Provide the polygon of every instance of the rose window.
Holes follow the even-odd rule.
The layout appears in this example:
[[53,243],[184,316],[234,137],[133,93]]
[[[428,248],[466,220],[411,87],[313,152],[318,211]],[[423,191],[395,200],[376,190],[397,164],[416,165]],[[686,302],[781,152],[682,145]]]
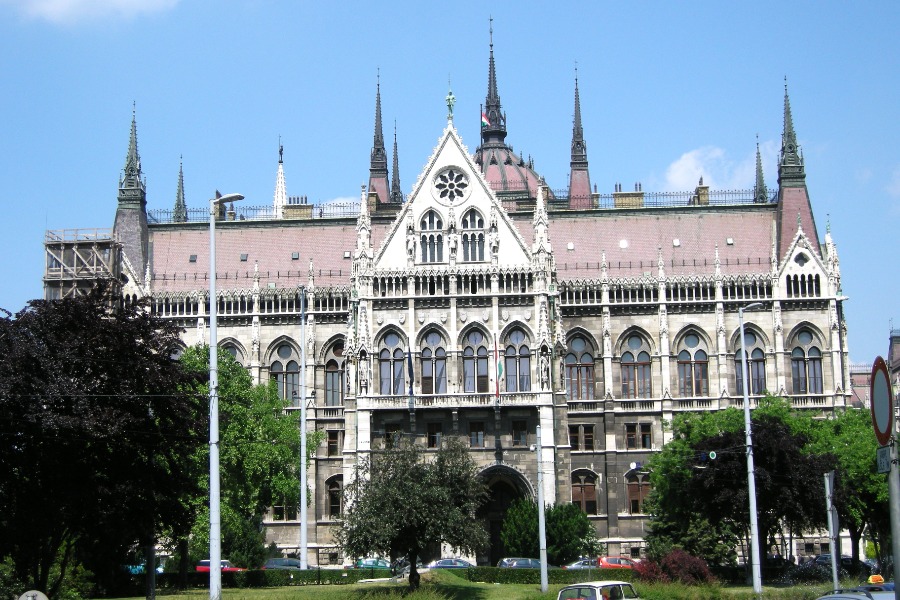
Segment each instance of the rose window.
[[440,173],[435,180],[435,187],[440,199],[444,199],[451,202],[462,199],[466,192],[468,185],[467,177],[461,172],[453,167]]

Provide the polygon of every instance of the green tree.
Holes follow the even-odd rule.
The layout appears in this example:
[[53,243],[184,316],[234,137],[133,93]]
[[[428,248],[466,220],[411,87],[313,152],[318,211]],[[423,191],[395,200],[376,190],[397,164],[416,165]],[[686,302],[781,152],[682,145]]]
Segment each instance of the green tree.
[[460,551],[473,554],[486,546],[488,538],[482,523],[475,517],[476,509],[487,499],[487,490],[467,449],[459,440],[450,439],[435,453],[427,453],[409,440],[394,447],[373,451],[369,457],[361,460],[355,478],[347,487],[347,508],[337,535],[346,556],[356,557],[378,554],[391,557],[406,556],[410,565],[409,586],[413,589],[418,588],[419,578],[416,563],[423,549],[433,544],[445,543]]
[[[247,370],[228,353],[218,352],[219,393],[222,553],[237,565],[251,568],[260,566],[265,560],[266,550],[261,530],[261,516],[271,504],[297,505],[299,500],[299,411],[286,411],[289,402],[279,396],[274,382],[254,386]],[[199,493],[192,502],[197,517],[190,530],[189,557],[195,561],[207,557],[209,544],[208,479],[208,445],[197,447],[193,460],[200,470]],[[208,374],[209,348],[205,346],[186,349],[181,359],[187,370],[199,375]],[[307,435],[307,456],[311,457],[324,436],[320,430]],[[208,393],[208,380],[197,386],[196,392],[206,397]]]
[[859,540],[867,528],[879,558],[884,560],[890,534],[888,486],[885,475],[878,473],[875,458],[878,445],[873,430],[870,411],[849,408],[836,414],[833,418],[818,422],[812,446],[816,452],[834,454],[838,459],[835,490],[835,504],[838,508],[840,525],[848,529],[852,542],[852,553],[854,560],[858,560]]
[[[718,524],[717,534],[728,532],[740,533],[745,541],[749,540],[749,519],[743,422],[735,418],[740,411],[729,409],[720,413],[696,415],[675,422],[674,432],[677,442],[671,450],[667,447],[650,461],[651,481],[657,487],[652,494],[652,537],[660,536],[655,542],[661,547],[668,543],[709,560],[715,559],[717,552],[710,556],[708,545],[701,542],[700,514],[710,523]],[[812,452],[809,446],[815,425],[809,417],[791,411],[785,400],[767,397],[753,415],[753,439],[759,535],[762,541],[774,539],[784,531],[797,531],[822,526],[825,520],[822,475],[837,463],[833,454]],[[711,451],[716,453],[716,459],[709,459]],[[766,543],[759,550],[765,554]]]
[[[602,545],[597,539],[594,527],[584,512],[575,504],[559,504],[545,506],[545,528],[547,548],[547,560],[549,564],[562,565],[584,556],[595,556],[603,552]],[[521,498],[511,504],[504,519],[500,535],[506,549],[510,555],[528,557],[539,557],[539,531],[537,503],[529,498]]]
[[161,531],[181,526],[191,518],[186,500],[198,491],[189,459],[202,440],[205,406],[192,392],[190,377],[172,357],[179,345],[179,328],[152,316],[142,304],[118,307],[102,285],[88,295],[53,301],[34,300],[14,317],[8,313],[0,321],[0,502],[0,558],[11,557],[16,578],[54,598],[72,571],[82,572],[79,562],[92,571],[100,587],[109,586],[129,547],[155,539]]

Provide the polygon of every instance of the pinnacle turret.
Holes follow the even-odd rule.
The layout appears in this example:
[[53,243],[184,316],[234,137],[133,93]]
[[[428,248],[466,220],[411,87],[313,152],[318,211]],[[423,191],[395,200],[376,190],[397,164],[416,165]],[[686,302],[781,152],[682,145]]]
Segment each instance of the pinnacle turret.
[[768,200],[768,193],[764,179],[760,149],[758,140],[757,139],[756,158],[756,179],[754,191],[754,198],[756,203],[766,203]]
[[502,111],[498,90],[494,56],[493,51],[492,28],[491,22],[490,33],[490,47],[489,62],[488,89],[485,103],[481,117],[482,121],[481,137],[484,144],[492,142],[503,144],[507,134],[506,127],[506,118]]
[[173,213],[173,222],[187,222],[187,209],[184,194],[183,171],[183,165],[180,160],[179,172],[175,203]]
[[403,202],[403,193],[400,185],[399,170],[398,153],[397,134],[396,121],[394,127],[393,158],[391,178],[391,185],[390,202],[399,204]]
[[141,162],[138,150],[136,124],[136,111],[133,110],[133,115],[131,126],[129,145],[122,176],[119,185],[119,203],[134,206],[146,207],[146,192],[145,183],[142,177]]
[[146,184],[143,177],[137,143],[136,112],[133,108],[129,144],[125,164],[119,183],[117,209],[113,229],[121,243],[125,262],[124,269],[128,280],[135,283],[145,280],[149,262],[148,256],[149,240],[146,207]]
[[576,70],[575,87],[575,101],[572,138],[569,189],[569,208],[592,208],[591,190],[586,149],[582,125],[580,103],[580,97],[578,85],[577,71]]
[[373,145],[371,155],[369,186],[369,192],[377,195],[379,204],[389,202],[388,172],[387,158],[383,135],[380,90],[380,75],[379,75],[376,94],[375,120]]
[[805,169],[802,155],[800,151],[793,125],[790,103],[787,87],[787,83],[785,80],[784,107],[784,124],[781,153],[779,168],[779,184],[783,187],[795,187],[805,185]]

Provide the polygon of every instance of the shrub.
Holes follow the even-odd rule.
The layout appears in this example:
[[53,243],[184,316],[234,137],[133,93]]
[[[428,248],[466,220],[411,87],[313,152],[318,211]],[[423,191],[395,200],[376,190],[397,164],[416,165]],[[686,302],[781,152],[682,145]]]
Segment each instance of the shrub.
[[671,551],[657,563],[649,559],[642,561],[635,566],[636,573],[642,581],[663,583],[670,582],[677,582],[689,585],[694,585],[710,583],[715,581],[706,562],[699,558],[691,555],[683,550],[677,549]]

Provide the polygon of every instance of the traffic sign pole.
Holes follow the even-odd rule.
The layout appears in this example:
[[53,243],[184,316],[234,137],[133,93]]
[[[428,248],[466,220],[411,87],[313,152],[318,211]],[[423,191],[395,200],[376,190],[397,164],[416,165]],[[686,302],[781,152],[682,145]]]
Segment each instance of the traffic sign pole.
[[[888,476],[889,500],[889,513],[892,536],[892,554],[894,558],[894,578],[896,581],[897,569],[896,557],[900,557],[900,470],[898,470],[898,456],[896,423],[893,406],[892,388],[888,371],[886,364],[882,357],[877,356],[873,366],[870,388],[871,407],[874,431],[880,445],[890,447],[891,460]],[[894,591],[895,600],[900,600],[900,587],[896,587]]]

